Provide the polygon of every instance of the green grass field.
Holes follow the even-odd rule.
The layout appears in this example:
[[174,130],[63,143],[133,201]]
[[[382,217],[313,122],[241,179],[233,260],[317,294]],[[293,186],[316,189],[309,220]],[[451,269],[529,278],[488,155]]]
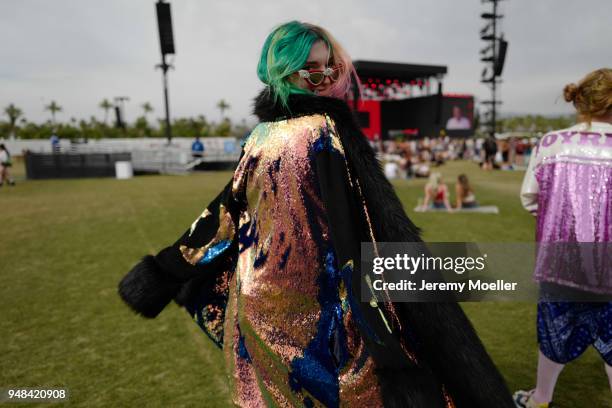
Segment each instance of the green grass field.
[[[230,177],[231,173],[202,173],[185,176],[143,176],[128,180],[101,179],[24,181],[22,165],[14,168],[18,183],[17,187],[0,189],[0,270],[2,281],[0,292],[0,356],[0,387],[68,387],[71,404],[86,406],[186,406],[229,407],[230,403],[221,352],[203,335],[188,314],[172,304],[154,321],[143,320],[131,313],[115,293],[118,281],[140,257],[170,244],[185,230]],[[450,186],[460,172],[468,173],[480,203],[498,205],[502,214],[428,214],[412,212],[425,180],[398,181],[395,185],[408,213],[423,230],[426,241],[532,242],[534,235],[534,220],[521,208],[518,198],[522,172],[483,173],[473,163],[455,162],[440,168]],[[469,303],[463,305],[511,389],[533,387],[537,353],[535,330],[535,303]],[[604,407],[612,405],[602,361],[592,348],[580,359],[570,364],[561,376],[555,397],[559,407]]]

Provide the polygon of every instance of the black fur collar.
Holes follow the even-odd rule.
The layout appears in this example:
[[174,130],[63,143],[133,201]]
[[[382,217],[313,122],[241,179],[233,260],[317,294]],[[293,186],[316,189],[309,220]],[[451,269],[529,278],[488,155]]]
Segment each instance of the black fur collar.
[[254,114],[258,117],[261,122],[267,122],[313,114],[322,113],[326,113],[335,119],[355,121],[353,114],[346,102],[337,98],[321,96],[302,94],[290,94],[288,101],[288,107],[283,106],[279,100],[275,101],[274,96],[268,87],[265,87],[254,100]]

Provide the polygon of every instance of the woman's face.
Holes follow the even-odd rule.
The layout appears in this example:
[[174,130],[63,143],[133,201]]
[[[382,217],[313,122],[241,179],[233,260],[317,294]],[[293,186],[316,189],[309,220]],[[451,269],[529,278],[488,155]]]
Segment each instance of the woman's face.
[[[313,70],[323,70],[332,64],[333,62],[329,60],[330,56],[329,49],[323,40],[317,40],[312,46],[306,64],[300,69]],[[300,77],[299,73],[297,72],[290,75],[290,81],[300,88],[309,90],[319,95],[325,96],[329,96],[329,91],[331,87],[331,79],[327,76],[322,83],[316,86],[312,85],[305,79]]]

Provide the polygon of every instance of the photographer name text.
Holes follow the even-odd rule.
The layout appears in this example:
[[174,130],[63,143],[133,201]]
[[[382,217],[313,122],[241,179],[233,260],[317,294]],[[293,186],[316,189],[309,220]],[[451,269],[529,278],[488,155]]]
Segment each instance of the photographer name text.
[[466,282],[433,282],[421,279],[420,283],[410,280],[402,280],[395,282],[386,282],[381,279],[377,279],[372,282],[374,290],[381,291],[445,291],[462,293],[464,290],[473,291],[516,291],[518,282],[508,282],[500,279],[493,282],[478,280],[469,280]]

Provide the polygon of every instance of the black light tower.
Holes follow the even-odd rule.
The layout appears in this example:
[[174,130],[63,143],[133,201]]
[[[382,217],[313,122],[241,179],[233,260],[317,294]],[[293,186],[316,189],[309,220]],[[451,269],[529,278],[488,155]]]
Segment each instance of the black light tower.
[[502,103],[497,97],[497,84],[501,83],[501,76],[503,69],[508,42],[503,39],[503,34],[498,36],[499,27],[499,23],[503,16],[498,13],[498,4],[500,0],[482,0],[483,3],[492,3],[492,12],[486,12],[481,14],[481,18],[485,20],[485,26],[481,29],[480,34],[481,39],[485,42],[485,47],[480,51],[481,57],[481,61],[487,63],[481,74],[481,82],[489,85],[491,92],[491,99],[480,102],[490,108],[485,114],[489,122],[489,132],[490,136],[494,137],[496,129],[497,107]]
[[113,98],[115,103],[114,108],[116,116],[116,122],[115,126],[118,128],[123,129],[124,133],[126,130],[126,126],[123,114],[124,110],[124,103],[130,100],[130,98],[126,96],[121,96]]
[[163,73],[163,80],[166,120],[165,131],[168,142],[170,145],[172,136],[171,131],[169,108],[167,70],[173,67],[166,62],[166,55],[170,54],[175,55],[170,7],[170,3],[164,3],[163,0],[159,0],[156,4],[157,17],[158,23],[160,44],[162,61],[161,64],[156,65],[156,68],[161,68]]

